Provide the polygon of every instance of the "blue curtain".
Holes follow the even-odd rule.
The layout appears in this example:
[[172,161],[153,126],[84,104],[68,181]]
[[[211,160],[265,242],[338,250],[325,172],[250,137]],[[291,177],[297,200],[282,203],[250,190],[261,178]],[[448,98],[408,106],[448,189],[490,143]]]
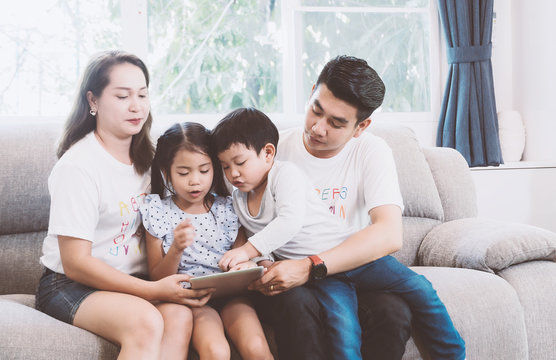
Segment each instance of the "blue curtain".
[[491,57],[492,45],[493,0],[439,0],[439,13],[447,43],[447,57],[449,65],[449,72],[442,104],[437,135],[437,146],[456,148],[464,156],[470,166],[497,166],[503,163],[498,134],[498,123],[494,91]]

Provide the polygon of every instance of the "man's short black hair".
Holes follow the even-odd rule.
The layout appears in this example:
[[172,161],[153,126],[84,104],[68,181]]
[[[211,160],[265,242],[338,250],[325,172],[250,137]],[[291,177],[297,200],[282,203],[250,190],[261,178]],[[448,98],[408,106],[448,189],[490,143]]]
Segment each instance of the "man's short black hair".
[[334,96],[356,107],[357,109],[357,121],[358,123],[366,119],[382,104],[385,93],[385,86],[382,80],[375,70],[369,66],[365,60],[350,56],[342,55],[330,60],[323,68],[317,80],[316,87],[324,83]]
[[270,143],[277,147],[279,136],[278,130],[273,122],[262,112],[253,108],[240,108],[231,112],[221,119],[212,131],[211,136],[211,145],[213,152],[217,155],[226,150],[234,144],[242,144],[249,149],[253,149],[258,155],[266,144]]

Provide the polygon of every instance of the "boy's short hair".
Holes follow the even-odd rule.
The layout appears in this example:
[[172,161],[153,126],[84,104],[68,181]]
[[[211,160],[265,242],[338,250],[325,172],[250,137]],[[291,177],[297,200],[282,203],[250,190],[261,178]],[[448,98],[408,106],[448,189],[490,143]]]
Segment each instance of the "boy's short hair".
[[277,147],[279,136],[278,130],[273,122],[262,112],[253,108],[240,108],[231,112],[221,119],[212,131],[211,136],[211,145],[213,152],[217,155],[226,150],[234,144],[242,144],[249,149],[253,149],[258,155],[266,144],[270,143]]
[[357,123],[366,119],[382,104],[385,93],[385,86],[382,80],[375,70],[369,66],[365,60],[350,56],[342,55],[330,60],[323,68],[317,80],[316,87],[324,83],[334,96],[356,107],[357,109]]

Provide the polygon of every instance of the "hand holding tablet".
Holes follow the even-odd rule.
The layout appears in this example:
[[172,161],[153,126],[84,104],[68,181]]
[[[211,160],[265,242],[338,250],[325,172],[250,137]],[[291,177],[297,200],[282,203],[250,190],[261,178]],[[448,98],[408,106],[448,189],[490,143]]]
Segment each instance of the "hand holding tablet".
[[257,266],[257,267],[208,275],[192,278],[190,280],[192,290],[193,289],[216,288],[216,290],[211,297],[216,297],[236,294],[247,290],[248,285],[253,281],[261,277],[264,272],[264,266]]

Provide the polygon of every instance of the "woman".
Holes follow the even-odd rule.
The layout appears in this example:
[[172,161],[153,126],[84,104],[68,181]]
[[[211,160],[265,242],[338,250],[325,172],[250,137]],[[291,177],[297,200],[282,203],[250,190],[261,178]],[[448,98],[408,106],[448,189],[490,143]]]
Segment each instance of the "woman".
[[148,189],[150,166],[154,151],[149,135],[152,122],[148,93],[149,74],[144,63],[134,55],[122,52],[104,52],[92,59],[85,71],[73,110],[68,119],[58,150],[59,159],[49,176],[49,190],[51,197],[49,230],[44,242],[41,262],[46,269],[39,286],[37,297],[37,308],[58,319],[90,331],[121,346],[119,359],[184,359],[187,355],[192,328],[192,315],[189,306],[203,306],[210,297],[210,291],[184,289],[182,283],[190,278],[186,275],[173,275],[154,282],[144,280],[147,273],[144,244],[141,233],[139,208]]

